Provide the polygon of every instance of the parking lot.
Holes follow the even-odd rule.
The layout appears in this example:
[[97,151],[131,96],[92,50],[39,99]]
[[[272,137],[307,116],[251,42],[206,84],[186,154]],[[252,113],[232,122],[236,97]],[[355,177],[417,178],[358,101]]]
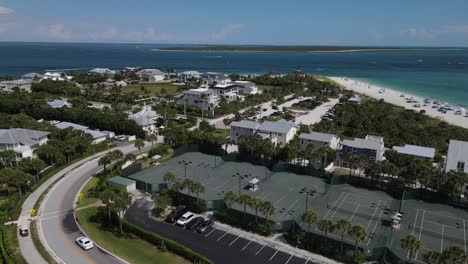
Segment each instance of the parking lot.
[[254,241],[236,233],[235,229],[225,229],[224,227],[216,225],[208,229],[203,233],[199,233],[187,230],[174,224],[157,221],[149,217],[150,202],[144,199],[140,199],[135,202],[135,204],[130,207],[125,216],[128,221],[141,227],[175,241],[207,257],[216,263],[266,263],[289,264],[300,264],[313,263],[307,258],[298,254],[295,250],[286,249],[273,244],[260,241]]

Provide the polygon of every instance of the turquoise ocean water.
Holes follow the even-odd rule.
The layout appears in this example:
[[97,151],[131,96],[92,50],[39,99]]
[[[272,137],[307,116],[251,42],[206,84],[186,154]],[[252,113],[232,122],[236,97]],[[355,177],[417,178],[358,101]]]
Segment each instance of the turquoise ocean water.
[[468,49],[442,49],[387,51],[322,53],[306,52],[201,52],[179,51],[159,51],[158,48],[171,45],[106,44],[50,43],[0,43],[0,75],[10,74],[16,77],[29,72],[43,72],[47,70],[87,70],[97,67],[120,69],[126,66],[134,66],[166,68],[175,68],[178,72],[186,70],[215,71],[230,73],[266,73],[271,71],[289,73],[299,68],[304,72],[329,76],[346,76],[404,92],[426,97],[431,97],[458,105],[468,106]]

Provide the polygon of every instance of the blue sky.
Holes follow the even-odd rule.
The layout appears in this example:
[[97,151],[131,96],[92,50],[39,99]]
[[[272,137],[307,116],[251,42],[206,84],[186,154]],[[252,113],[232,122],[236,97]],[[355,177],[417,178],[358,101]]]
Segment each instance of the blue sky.
[[468,46],[468,0],[393,0],[389,1],[371,0],[248,0],[225,1],[203,0],[174,0],[168,1],[132,0],[60,0],[0,0],[0,41],[98,42],[151,43],[269,44],[274,45],[389,45],[416,46]]

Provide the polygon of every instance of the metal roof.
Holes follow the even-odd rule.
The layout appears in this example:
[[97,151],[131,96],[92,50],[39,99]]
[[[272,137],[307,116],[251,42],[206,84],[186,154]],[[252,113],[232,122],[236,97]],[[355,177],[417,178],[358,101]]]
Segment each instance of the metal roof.
[[69,128],[80,130],[90,135],[95,139],[106,137],[107,137],[107,134],[100,131],[98,131],[92,130],[85,126],[68,122],[61,122],[55,125],[55,126],[60,129],[64,129]]
[[428,158],[434,158],[435,153],[435,149],[433,148],[419,146],[406,144],[406,145],[402,147],[398,146],[393,146],[393,150],[397,151],[398,153]]
[[231,127],[238,127],[250,129],[258,129],[260,126],[260,124],[256,122],[252,121],[244,120],[240,120],[242,121],[235,121],[230,124]]
[[260,126],[259,130],[264,131],[278,133],[287,133],[296,125],[292,122],[283,120],[281,120],[274,122],[270,121],[266,121]]
[[350,147],[358,148],[362,149],[381,150],[382,150],[384,145],[383,143],[383,139],[380,137],[366,136],[365,140],[361,138],[356,138],[353,140],[348,140],[346,139],[342,141],[342,145]]
[[13,128],[9,129],[0,129],[0,143],[5,144],[16,144],[20,143],[26,145],[33,146],[37,144],[40,139],[50,134],[49,132],[34,130],[19,128]]
[[113,177],[109,179],[108,178],[108,182],[110,182],[118,184],[124,186],[128,186],[136,183],[136,181],[119,176],[115,176],[117,177]]
[[316,132],[313,132],[309,133],[301,133],[299,137],[300,139],[304,139],[316,141],[321,142],[325,142],[329,143],[332,139],[336,137],[336,135],[332,134]]

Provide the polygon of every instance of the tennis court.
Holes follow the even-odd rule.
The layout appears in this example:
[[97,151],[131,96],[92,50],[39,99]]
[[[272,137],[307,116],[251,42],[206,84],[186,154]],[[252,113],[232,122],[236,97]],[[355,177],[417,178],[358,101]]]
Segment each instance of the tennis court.
[[434,250],[442,253],[444,249],[453,246],[458,246],[466,252],[467,250],[467,236],[466,232],[467,224],[467,219],[442,214],[426,210],[420,208],[416,210],[416,215],[413,224],[409,225],[409,230],[412,230],[412,234],[423,243],[423,249],[418,252],[414,255],[414,261],[423,262],[423,255],[432,250]]

